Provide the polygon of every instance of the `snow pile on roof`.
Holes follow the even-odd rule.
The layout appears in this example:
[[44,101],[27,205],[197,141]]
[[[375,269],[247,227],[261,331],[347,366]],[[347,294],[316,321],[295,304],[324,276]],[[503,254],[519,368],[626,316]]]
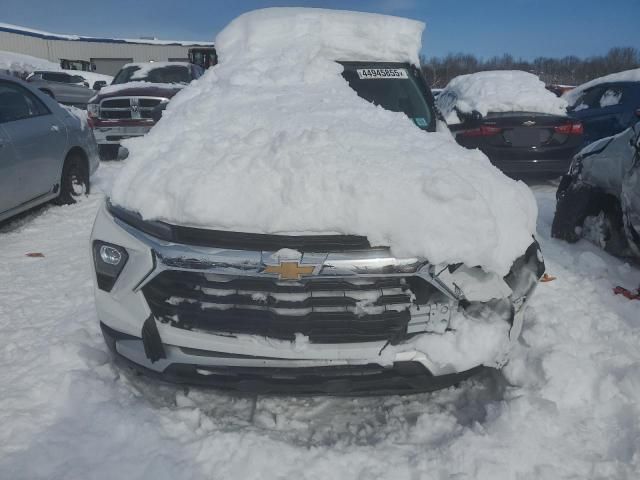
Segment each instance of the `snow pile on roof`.
[[127,38],[111,38],[74,35],[53,33],[46,31],[0,22],[0,29],[8,32],[28,35],[46,39],[76,41],[83,41],[125,43],[147,44],[154,45],[172,45],[195,46],[213,46],[213,42],[203,41],[164,40],[152,38],[139,38],[135,39]]
[[421,45],[421,36],[425,25],[421,22],[389,16],[356,12],[315,9],[294,9],[272,8],[252,12],[238,17],[216,37],[216,43],[220,62],[231,62],[248,57],[256,59],[262,56],[270,57],[276,61],[292,49],[307,52],[306,60],[313,60],[314,55],[323,59],[336,60],[354,59],[355,54],[358,60],[378,60],[419,63],[418,55]]
[[57,64],[37,57],[5,51],[0,51],[0,70],[6,70],[11,72],[15,72],[23,74],[30,73],[36,70],[60,70],[60,66]]
[[91,72],[63,69],[58,64],[37,57],[5,51],[0,51],[0,71],[5,70],[22,74],[28,74],[32,72],[40,70],[45,71],[61,71],[73,75],[80,75],[92,86],[95,81],[100,80],[111,82],[113,77],[106,75]]
[[514,70],[515,71],[488,71],[459,76],[452,79],[437,99],[437,104],[448,123],[460,123],[454,107],[463,112],[479,111],[484,117],[488,112],[503,112],[522,111],[562,115],[566,114],[567,102],[546,89],[544,83],[535,75],[527,72]]
[[123,69],[129,67],[137,67],[138,69],[132,74],[131,79],[143,79],[147,77],[151,71],[167,67],[179,66],[189,68],[190,64],[187,62],[168,62],[151,62],[131,63],[127,64],[122,67]]
[[580,85],[564,94],[562,98],[567,101],[569,105],[574,105],[584,91],[599,84],[611,82],[627,82],[640,81],[640,68],[615,73],[600,77]]
[[366,235],[373,245],[389,245],[396,256],[423,256],[433,263],[460,262],[504,274],[532,241],[537,212],[534,199],[524,183],[512,181],[491,165],[484,154],[459,147],[449,134],[424,132],[403,114],[388,111],[360,99],[340,75],[342,68],[334,59],[417,61],[422,25],[414,21],[379,15],[317,9],[275,9],[253,11],[236,19],[216,38],[221,62],[175,96],[162,119],[147,136],[125,142],[131,154],[112,191],[112,202],[141,213],[145,219],[162,219],[171,223],[247,232],[280,233],[337,233]]

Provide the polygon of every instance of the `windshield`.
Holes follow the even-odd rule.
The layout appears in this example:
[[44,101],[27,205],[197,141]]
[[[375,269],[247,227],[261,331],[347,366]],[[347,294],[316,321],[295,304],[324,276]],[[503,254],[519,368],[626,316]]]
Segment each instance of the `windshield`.
[[343,76],[359,96],[370,102],[392,111],[405,113],[419,128],[427,130],[432,123],[433,114],[421,87],[416,73],[406,64],[379,64],[352,62],[354,63],[341,63],[344,67]]
[[146,66],[142,67],[137,65],[133,65],[124,68],[117,74],[112,83],[113,84],[121,84],[136,81],[144,81],[154,83],[179,83],[186,84],[191,81],[191,76],[188,67],[181,65],[159,66],[154,68],[153,66]]

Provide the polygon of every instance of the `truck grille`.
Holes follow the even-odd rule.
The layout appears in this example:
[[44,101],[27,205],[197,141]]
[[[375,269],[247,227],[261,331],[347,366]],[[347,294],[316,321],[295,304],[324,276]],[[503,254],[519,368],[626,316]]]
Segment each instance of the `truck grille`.
[[156,97],[118,97],[103,100],[100,104],[100,119],[110,120],[119,119],[152,119],[152,113],[155,107],[167,99]]
[[311,343],[345,343],[387,340],[393,343],[406,336],[413,293],[403,278],[305,279],[298,281],[280,281],[276,279],[205,274],[170,270],[162,272],[143,287],[143,292],[155,319],[178,328],[222,334],[250,334],[291,341],[299,334],[306,335]]

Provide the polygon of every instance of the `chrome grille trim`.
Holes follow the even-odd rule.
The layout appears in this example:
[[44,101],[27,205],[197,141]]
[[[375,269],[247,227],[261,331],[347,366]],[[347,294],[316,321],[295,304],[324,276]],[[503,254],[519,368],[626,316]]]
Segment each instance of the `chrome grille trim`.
[[[99,119],[104,120],[108,120],[131,119],[135,120],[140,119],[151,119],[150,113],[159,105],[168,102],[169,98],[153,96],[119,96],[106,98],[100,101],[99,115]],[[141,107],[140,100],[143,100],[146,105]],[[128,102],[128,106],[123,106],[125,101]],[[107,115],[104,113],[110,113]]]

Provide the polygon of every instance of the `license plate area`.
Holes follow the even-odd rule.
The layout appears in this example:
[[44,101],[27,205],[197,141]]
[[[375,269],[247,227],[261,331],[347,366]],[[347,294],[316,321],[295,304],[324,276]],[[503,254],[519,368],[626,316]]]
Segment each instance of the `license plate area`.
[[537,147],[547,142],[550,137],[550,133],[547,129],[521,127],[508,130],[505,130],[503,135],[506,142],[514,147]]

